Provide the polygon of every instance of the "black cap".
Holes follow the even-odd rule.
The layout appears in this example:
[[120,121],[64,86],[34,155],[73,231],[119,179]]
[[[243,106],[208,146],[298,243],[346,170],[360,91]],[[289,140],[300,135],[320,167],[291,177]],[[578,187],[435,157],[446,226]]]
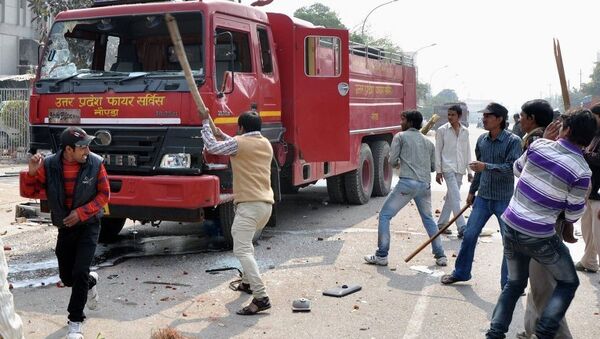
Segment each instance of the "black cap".
[[82,129],[78,127],[68,127],[61,133],[60,140],[62,146],[88,146],[95,137],[94,136],[90,136]]
[[489,103],[484,109],[480,111],[484,114],[492,114],[497,117],[507,117],[508,115],[508,110],[503,106],[497,103],[493,102]]

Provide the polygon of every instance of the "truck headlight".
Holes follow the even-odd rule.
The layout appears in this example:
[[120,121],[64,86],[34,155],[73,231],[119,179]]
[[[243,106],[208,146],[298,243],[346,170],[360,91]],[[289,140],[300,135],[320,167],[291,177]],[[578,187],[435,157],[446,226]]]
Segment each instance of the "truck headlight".
[[162,168],[190,168],[191,164],[191,155],[187,153],[175,153],[173,154],[165,154],[162,158],[160,166]]

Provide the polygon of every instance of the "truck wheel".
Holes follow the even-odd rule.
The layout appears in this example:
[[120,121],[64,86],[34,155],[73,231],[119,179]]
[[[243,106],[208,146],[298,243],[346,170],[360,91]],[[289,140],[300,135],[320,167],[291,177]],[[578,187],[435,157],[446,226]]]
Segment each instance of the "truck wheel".
[[292,180],[291,173],[286,174],[288,175],[282,176],[280,178],[280,185],[281,193],[284,194],[294,194],[298,193],[299,189],[299,187],[293,185]]
[[114,242],[118,239],[118,235],[124,226],[126,219],[124,218],[113,218],[103,217],[100,222],[101,226],[99,237],[99,243],[110,243]]
[[327,178],[327,190],[329,197],[329,201],[332,203],[337,203],[342,204],[347,202],[344,175],[346,174],[341,174],[333,176]]
[[370,149],[368,145],[363,143],[360,150],[358,168],[345,175],[345,186],[348,202],[352,204],[365,204],[369,201],[373,188],[374,166],[373,157]]
[[392,173],[392,167],[390,161],[390,145],[385,141],[377,141],[370,145],[373,156],[374,164],[374,175],[373,196],[385,196],[391,191]]
[[217,207],[220,227],[226,242],[226,246],[229,248],[233,248],[233,236],[232,238],[231,230],[235,214],[234,207],[234,203],[231,201],[220,205]]

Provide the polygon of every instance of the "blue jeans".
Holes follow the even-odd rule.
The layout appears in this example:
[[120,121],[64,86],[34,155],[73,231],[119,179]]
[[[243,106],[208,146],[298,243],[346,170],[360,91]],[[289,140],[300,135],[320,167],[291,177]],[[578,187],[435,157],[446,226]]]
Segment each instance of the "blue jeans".
[[[492,215],[495,215],[498,220],[500,227],[502,233],[506,227],[504,221],[502,221],[501,216],[507,207],[510,200],[491,200],[479,197],[476,197],[473,206],[472,211],[468,219],[460,249],[452,276],[461,281],[466,281],[471,279],[471,273],[475,250],[479,236],[483,228]],[[505,259],[503,256],[501,268],[501,288],[503,288],[507,281],[507,268]]]
[[556,234],[547,238],[538,238],[529,236],[507,227],[504,232],[503,238],[504,246],[504,254],[508,262],[509,280],[505,287],[502,291],[492,315],[491,325],[486,335],[487,338],[504,338],[511,322],[515,305],[527,285],[529,274],[529,263],[532,258],[545,267],[553,276],[557,284],[541,315],[536,327],[535,331],[538,338],[554,338],[559,328],[559,323],[563,318],[575,294],[579,281],[568,249]]
[[[387,197],[381,210],[379,215],[378,234],[378,249],[375,254],[380,257],[387,257],[390,245],[390,220],[407,204],[412,200],[414,200],[426,231],[430,237],[436,234],[438,230],[436,223],[432,217],[430,184],[415,180],[404,178],[400,178],[398,183]],[[440,237],[438,237],[432,243],[432,251],[436,259],[445,256]]]

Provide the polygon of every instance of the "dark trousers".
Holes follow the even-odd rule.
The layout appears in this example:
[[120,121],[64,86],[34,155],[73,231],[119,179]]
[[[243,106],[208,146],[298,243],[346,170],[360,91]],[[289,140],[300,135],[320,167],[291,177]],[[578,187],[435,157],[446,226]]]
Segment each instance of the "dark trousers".
[[69,314],[68,319],[74,322],[81,322],[85,320],[84,308],[87,301],[88,290],[92,288],[97,282],[89,276],[91,263],[92,263],[97,245],[100,228],[99,222],[90,224],[79,224],[71,228],[63,228],[59,229],[55,253],[58,259],[59,273],[60,277],[65,286],[72,287],[71,295],[68,307]]

